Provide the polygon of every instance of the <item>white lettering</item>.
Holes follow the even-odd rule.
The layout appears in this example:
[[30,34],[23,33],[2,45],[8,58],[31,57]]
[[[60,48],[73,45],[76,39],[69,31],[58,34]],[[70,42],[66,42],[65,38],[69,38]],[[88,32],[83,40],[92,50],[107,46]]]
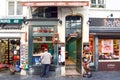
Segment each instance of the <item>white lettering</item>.
[[6,20],[0,20],[0,23],[10,23],[10,20],[4,19]]
[[120,27],[120,19],[112,19],[114,20],[110,19],[105,19],[104,22],[104,26],[109,27]]
[[19,20],[14,20],[14,23],[19,23]]

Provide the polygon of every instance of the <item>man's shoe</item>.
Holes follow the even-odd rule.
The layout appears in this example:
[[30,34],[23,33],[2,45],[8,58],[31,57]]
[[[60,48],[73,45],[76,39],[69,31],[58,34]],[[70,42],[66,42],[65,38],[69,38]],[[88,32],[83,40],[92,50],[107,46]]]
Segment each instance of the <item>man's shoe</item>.
[[87,77],[87,78],[91,78],[92,76],[92,74],[88,74]]
[[87,74],[83,74],[83,77],[87,77]]

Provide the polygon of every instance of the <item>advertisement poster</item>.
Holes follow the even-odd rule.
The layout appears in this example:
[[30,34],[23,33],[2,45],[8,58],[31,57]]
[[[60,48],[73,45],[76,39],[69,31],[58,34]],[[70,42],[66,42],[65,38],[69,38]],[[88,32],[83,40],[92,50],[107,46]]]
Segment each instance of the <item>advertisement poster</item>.
[[102,53],[113,53],[113,40],[102,40]]

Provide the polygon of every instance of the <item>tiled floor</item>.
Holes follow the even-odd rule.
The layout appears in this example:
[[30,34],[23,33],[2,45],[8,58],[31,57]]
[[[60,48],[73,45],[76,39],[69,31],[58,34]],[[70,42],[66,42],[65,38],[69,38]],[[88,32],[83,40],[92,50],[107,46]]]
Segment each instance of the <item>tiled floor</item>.
[[78,75],[82,75],[77,71],[76,70],[76,66],[75,62],[71,61],[73,60],[68,59],[67,61],[66,59],[66,67],[65,65],[66,69],[65,72],[66,70],[66,75],[68,76],[71,75],[69,76],[73,75],[77,76]]

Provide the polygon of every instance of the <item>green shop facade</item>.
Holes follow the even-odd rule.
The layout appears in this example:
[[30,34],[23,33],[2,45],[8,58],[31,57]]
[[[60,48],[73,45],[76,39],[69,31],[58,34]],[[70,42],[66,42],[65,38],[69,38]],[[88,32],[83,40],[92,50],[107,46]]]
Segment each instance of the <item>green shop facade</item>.
[[36,55],[42,53],[42,51],[44,47],[49,49],[49,52],[53,55],[54,59],[52,60],[54,60],[54,64],[58,65],[56,64],[58,64],[57,61],[58,58],[57,57],[58,50],[57,52],[58,45],[57,43],[53,44],[53,36],[56,32],[57,34],[57,27],[58,19],[33,19],[29,20],[29,36],[28,47],[29,51],[28,49],[29,56],[28,54],[29,59],[28,62],[29,60],[29,65],[31,65],[35,64],[34,58],[35,60],[35,55],[38,56],[40,55]]

